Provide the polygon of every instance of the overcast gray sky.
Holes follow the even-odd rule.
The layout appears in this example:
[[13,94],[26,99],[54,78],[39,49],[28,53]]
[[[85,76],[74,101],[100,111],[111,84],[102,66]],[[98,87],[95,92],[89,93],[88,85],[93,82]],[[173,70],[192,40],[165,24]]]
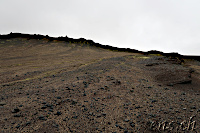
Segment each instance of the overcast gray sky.
[[7,34],[11,32],[17,32],[33,34],[42,34],[56,37],[59,36],[66,36],[74,38],[82,38],[91,39],[101,44],[124,48],[131,48],[145,51],[152,50],[157,50],[165,52],[176,52],[187,55],[200,55],[200,0],[0,0],[0,34]]

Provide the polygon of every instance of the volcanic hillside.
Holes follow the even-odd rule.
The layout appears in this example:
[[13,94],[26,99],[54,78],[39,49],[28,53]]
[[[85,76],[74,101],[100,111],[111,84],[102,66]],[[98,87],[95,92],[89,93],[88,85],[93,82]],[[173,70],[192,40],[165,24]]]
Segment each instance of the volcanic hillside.
[[164,53],[156,51],[144,52],[136,50],[126,49],[120,49],[108,46],[104,46],[85,39],[71,39],[67,37],[54,38],[40,35],[14,34],[0,36],[0,130],[2,133],[27,132],[47,132],[45,133],[62,132],[125,132],[129,133],[134,132],[184,132],[200,132],[200,66],[199,57],[189,56],[184,56],[174,53]]

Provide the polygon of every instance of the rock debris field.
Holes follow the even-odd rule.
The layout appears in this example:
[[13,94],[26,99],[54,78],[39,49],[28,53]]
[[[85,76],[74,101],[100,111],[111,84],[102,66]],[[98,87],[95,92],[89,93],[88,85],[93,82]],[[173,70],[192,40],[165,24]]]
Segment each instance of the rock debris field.
[[146,55],[138,53],[118,52],[81,44],[69,43],[62,41],[50,41],[42,39],[11,38],[13,39],[0,39],[0,129],[1,133],[29,132],[44,133],[49,133],[58,132],[62,133],[75,132],[94,132],[139,133],[144,132],[148,133],[153,132],[200,132],[200,62],[192,59],[184,59],[184,61],[174,57],[167,57],[159,55]]

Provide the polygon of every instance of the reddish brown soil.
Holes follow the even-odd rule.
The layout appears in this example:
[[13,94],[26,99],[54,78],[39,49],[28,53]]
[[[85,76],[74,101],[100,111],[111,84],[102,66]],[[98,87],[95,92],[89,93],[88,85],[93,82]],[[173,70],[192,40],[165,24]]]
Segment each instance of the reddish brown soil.
[[[5,40],[1,38],[0,43],[0,129],[2,133],[25,132],[45,132],[49,133],[58,132],[137,132],[170,132],[163,124],[158,130],[159,123],[166,121],[166,126],[169,126],[169,122],[174,122],[170,127],[172,131],[184,132],[184,127],[187,132],[200,132],[200,62],[193,60],[186,60],[182,64],[178,58],[171,58],[155,55],[146,55],[122,52],[115,52],[94,47],[57,41],[50,42],[47,40],[41,40],[18,38]],[[186,128],[189,122],[189,117],[195,116],[191,121],[196,123],[193,130],[190,123],[190,128]],[[183,127],[180,127],[182,121]]]

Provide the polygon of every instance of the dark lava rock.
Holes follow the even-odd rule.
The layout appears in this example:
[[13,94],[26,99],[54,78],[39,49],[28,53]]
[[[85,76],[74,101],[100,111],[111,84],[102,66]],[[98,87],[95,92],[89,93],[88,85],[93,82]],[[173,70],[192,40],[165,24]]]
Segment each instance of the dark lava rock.
[[58,95],[57,99],[61,99],[60,95],[59,97]]
[[57,124],[52,124],[53,127],[58,128],[60,126]]
[[2,106],[6,105],[6,102],[0,102],[0,106]]
[[135,109],[143,108],[141,106],[135,106]]
[[53,109],[53,105],[49,104],[46,105],[46,106],[51,108],[52,109]]
[[191,109],[196,109],[196,107],[194,106],[192,106]]
[[151,100],[152,104],[153,103],[157,102],[157,100]]
[[55,115],[59,115],[58,116],[62,114],[62,113],[58,111]]
[[20,126],[19,123],[16,127],[17,129],[21,127]]
[[21,114],[17,114],[15,115],[13,116],[15,117],[21,117]]
[[106,116],[106,113],[102,113],[103,116]]
[[66,87],[66,90],[72,90],[68,87]]
[[73,99],[71,104],[73,105],[77,104],[77,100]]
[[45,104],[42,108],[41,106],[41,109],[46,109],[47,107]]
[[135,127],[135,124],[132,122],[130,122],[130,126],[133,127]]
[[113,82],[115,85],[120,85],[121,83],[121,81],[117,80]]
[[15,108],[12,112],[12,113],[16,113],[20,111],[18,108]]
[[97,118],[101,117],[101,114],[97,114]]
[[119,126],[120,129],[123,129],[123,127]]
[[49,109],[49,112],[53,112],[53,110],[51,109]]
[[42,116],[42,115],[38,117],[40,121],[41,120],[46,120],[44,116]]
[[30,122],[26,122],[26,126],[30,125],[32,123]]

